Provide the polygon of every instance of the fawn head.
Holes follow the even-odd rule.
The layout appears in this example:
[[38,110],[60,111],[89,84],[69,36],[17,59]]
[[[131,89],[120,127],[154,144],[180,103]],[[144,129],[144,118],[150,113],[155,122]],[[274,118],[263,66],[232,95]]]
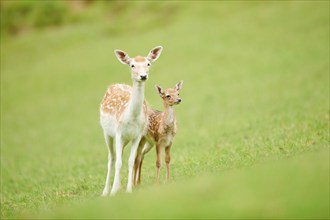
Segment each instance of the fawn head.
[[157,85],[155,86],[160,96],[163,100],[163,101],[166,105],[171,106],[178,104],[179,104],[183,101],[182,100],[179,96],[179,91],[181,90],[183,83],[182,79],[180,82],[176,84],[174,88],[163,89],[159,86]]
[[159,57],[162,51],[162,46],[158,46],[158,47],[153,48],[149,53],[147,57],[139,56],[133,57],[135,58],[130,58],[126,52],[119,50],[115,50],[115,54],[120,62],[124,64],[126,64],[130,66],[132,75],[132,79],[135,81],[140,82],[146,81],[148,79],[149,69],[150,67],[152,62],[156,61]]

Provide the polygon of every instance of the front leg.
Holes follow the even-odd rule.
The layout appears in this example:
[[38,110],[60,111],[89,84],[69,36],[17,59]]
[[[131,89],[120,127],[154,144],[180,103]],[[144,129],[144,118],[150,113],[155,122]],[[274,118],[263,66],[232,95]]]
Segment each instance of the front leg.
[[156,165],[156,177],[155,182],[156,186],[158,186],[159,174],[161,166],[162,161],[161,160],[161,146],[158,142],[156,145],[156,152],[157,156]]
[[120,187],[120,172],[122,165],[122,159],[123,143],[121,134],[117,134],[115,139],[116,151],[116,158],[115,171],[115,175],[113,184],[111,192],[111,195],[114,195],[119,191]]
[[128,164],[128,179],[127,188],[127,192],[131,192],[132,191],[133,179],[133,169],[136,157],[137,150],[142,137],[143,136],[139,136],[139,137],[135,139],[132,141],[132,145],[130,154]]
[[170,154],[171,144],[165,148],[165,152],[166,154],[165,158],[166,166],[166,181],[169,182],[170,178],[170,161],[171,157]]

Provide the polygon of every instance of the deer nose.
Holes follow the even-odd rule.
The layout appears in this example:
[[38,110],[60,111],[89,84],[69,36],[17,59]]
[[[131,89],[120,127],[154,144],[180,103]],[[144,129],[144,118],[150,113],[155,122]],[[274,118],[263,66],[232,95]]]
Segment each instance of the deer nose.
[[141,75],[140,77],[141,79],[141,80],[145,81],[143,80],[147,80],[147,75]]
[[177,100],[178,102],[179,103],[183,100],[180,98]]

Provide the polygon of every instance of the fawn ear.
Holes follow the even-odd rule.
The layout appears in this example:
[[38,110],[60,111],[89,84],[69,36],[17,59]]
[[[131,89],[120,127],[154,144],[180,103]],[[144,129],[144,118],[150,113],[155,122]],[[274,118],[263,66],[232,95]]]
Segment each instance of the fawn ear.
[[155,87],[157,91],[161,97],[164,95],[164,91],[163,90],[160,86],[156,85],[155,86]]
[[163,47],[162,46],[158,46],[154,48],[153,48],[149,53],[147,57],[147,59],[151,62],[152,62],[156,61],[159,57],[163,49]]
[[183,83],[183,80],[181,80],[181,81],[177,83],[175,87],[178,92],[182,87]]
[[121,63],[125,64],[129,64],[131,61],[131,59],[126,52],[120,50],[116,50],[114,51],[116,56]]

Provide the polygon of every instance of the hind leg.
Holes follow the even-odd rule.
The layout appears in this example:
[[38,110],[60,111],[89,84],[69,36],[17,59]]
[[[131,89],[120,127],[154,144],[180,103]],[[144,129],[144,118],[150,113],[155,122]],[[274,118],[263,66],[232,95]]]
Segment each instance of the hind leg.
[[140,184],[141,180],[141,174],[142,166],[144,158],[144,155],[150,151],[150,149],[154,146],[150,143],[148,142],[147,141],[144,145],[141,158],[138,165],[138,169],[137,180],[136,180],[138,185]]
[[133,168],[134,175],[133,180],[134,186],[139,185],[140,183],[141,167],[143,158],[143,154],[142,152],[146,141],[147,140],[143,137],[140,142],[138,147],[136,156],[135,160],[134,169]]

